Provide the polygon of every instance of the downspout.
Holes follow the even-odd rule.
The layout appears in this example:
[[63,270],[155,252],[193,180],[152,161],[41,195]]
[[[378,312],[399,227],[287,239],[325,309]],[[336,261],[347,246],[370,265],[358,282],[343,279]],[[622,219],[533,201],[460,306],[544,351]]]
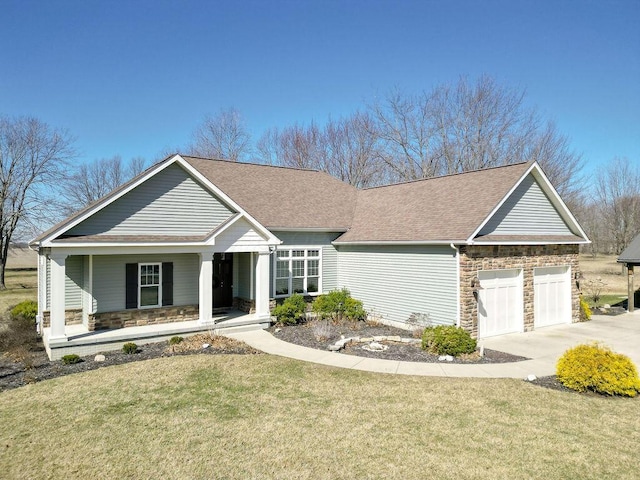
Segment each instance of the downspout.
[[456,259],[456,300],[457,298],[456,305],[456,326],[460,328],[460,313],[461,309],[460,305],[461,299],[460,285],[461,281],[460,276],[460,261],[459,248],[452,243],[450,243],[450,247],[455,251],[454,255]]
[[[42,296],[42,287],[41,283],[42,281],[42,274],[41,267],[43,255],[42,257],[39,246],[30,244],[28,246],[30,250],[34,251],[38,254],[37,265],[37,304],[36,327],[36,331],[38,335],[42,335],[42,322],[44,306],[41,300]],[[45,262],[45,279],[46,277],[46,260]]]

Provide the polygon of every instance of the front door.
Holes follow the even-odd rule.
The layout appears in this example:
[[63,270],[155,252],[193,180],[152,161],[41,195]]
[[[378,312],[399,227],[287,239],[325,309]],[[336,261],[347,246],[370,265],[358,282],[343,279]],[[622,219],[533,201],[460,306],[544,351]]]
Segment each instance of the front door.
[[233,254],[227,253],[215,253],[213,261],[213,308],[228,308],[232,306],[233,296],[232,288],[233,276]]

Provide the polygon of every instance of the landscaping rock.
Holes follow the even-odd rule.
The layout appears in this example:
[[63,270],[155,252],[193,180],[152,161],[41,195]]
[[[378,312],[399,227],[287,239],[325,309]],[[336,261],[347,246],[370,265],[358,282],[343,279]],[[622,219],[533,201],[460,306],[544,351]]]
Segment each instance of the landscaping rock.
[[445,358],[446,361],[449,362],[453,362],[454,358],[453,356],[449,355],[448,354]]
[[391,335],[393,336],[387,336],[386,339],[388,341],[400,342],[401,341],[401,337],[396,335]]
[[203,350],[209,348],[210,346],[210,344],[208,343],[204,343],[202,346],[202,348]]
[[99,354],[95,356],[94,359],[95,362],[104,362],[106,359],[105,355]]
[[527,381],[532,382],[536,381],[537,379],[536,375],[532,374],[529,374],[526,379]]
[[329,345],[328,348],[329,351],[337,352],[341,350],[344,347],[341,345],[333,344],[335,345]]

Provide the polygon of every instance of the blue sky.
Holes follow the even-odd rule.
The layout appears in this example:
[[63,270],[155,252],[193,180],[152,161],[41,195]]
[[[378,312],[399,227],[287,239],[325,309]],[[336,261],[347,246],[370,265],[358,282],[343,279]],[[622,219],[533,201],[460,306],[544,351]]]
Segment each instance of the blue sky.
[[461,74],[474,77],[488,73],[504,86],[527,90],[527,102],[556,123],[560,131],[570,137],[572,147],[583,154],[590,173],[615,156],[626,156],[640,164],[640,1],[325,1],[52,1],[0,0],[0,115],[34,115],[53,126],[67,128],[76,138],[80,162],[121,154],[126,159],[139,155],[154,160],[161,152],[185,146],[204,116],[233,106],[240,111],[256,140],[266,128],[318,121],[347,114],[396,87],[412,93],[430,89],[437,84],[456,82]]

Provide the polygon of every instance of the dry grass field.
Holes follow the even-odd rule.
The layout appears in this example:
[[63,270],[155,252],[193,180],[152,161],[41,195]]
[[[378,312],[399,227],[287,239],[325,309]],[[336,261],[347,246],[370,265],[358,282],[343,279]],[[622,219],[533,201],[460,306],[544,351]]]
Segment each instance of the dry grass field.
[[167,479],[207,478],[348,479],[422,479],[426,478],[477,479],[627,479],[638,478],[637,446],[640,442],[640,399],[609,398],[546,389],[520,380],[433,378],[368,373],[327,367],[268,355],[198,355],[150,360],[63,377],[0,393],[0,473],[10,479],[162,478]]
[[595,258],[587,254],[581,254],[579,259],[580,263],[580,268],[584,276],[584,281],[595,280],[599,277],[606,284],[603,288],[603,293],[610,294],[627,295],[627,276],[623,272],[622,265],[617,262],[617,255],[599,255]]

